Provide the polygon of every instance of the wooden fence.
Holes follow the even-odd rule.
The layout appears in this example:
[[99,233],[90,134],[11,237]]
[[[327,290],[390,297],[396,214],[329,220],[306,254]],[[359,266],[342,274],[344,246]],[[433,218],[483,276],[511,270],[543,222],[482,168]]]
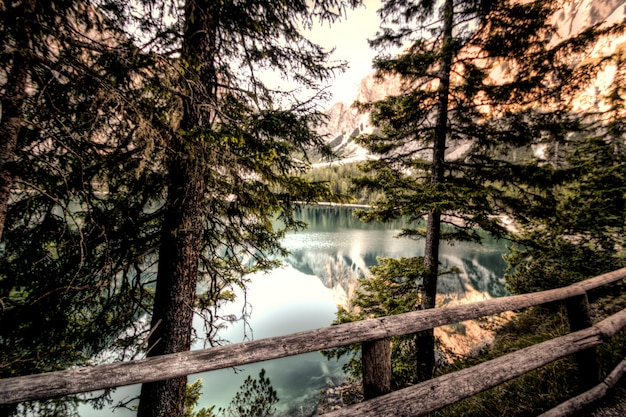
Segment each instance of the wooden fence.
[[[389,392],[387,381],[376,378],[365,378],[364,391],[375,397],[358,404],[327,413],[328,417],[351,416],[421,416],[493,387],[566,356],[577,354],[582,381],[591,381],[590,390],[546,413],[544,417],[564,416],[579,409],[586,404],[603,396],[616,382],[626,370],[626,359],[605,380],[601,382],[595,355],[595,347],[606,341],[626,326],[626,309],[594,325],[590,321],[587,291],[626,278],[626,267],[563,288],[460,305],[420,311],[350,323],[287,335],[200,350],[153,357],[140,360],[19,377],[0,379],[0,405],[55,397],[160,380],[354,344],[362,342],[364,374],[377,375],[370,369],[389,365],[389,337],[414,333],[440,326],[557,301],[566,301],[572,333],[506,355],[479,365],[446,375],[394,392]],[[367,358],[382,358],[382,363],[369,363]]]

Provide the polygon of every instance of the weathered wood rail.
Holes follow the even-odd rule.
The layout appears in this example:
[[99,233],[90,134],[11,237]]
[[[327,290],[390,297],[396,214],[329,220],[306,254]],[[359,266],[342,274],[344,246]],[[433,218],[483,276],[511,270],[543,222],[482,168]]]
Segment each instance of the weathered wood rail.
[[[626,362],[622,364],[603,382],[594,388],[600,377],[595,359],[595,347],[606,341],[626,326],[626,309],[594,325],[589,321],[587,292],[594,289],[626,278],[626,267],[563,288],[528,294],[507,297],[350,323],[259,340],[126,362],[19,377],[0,379],[0,405],[55,397],[160,380],[328,349],[358,343],[363,344],[365,391],[371,398],[362,403],[326,414],[330,417],[349,416],[420,416],[495,386],[568,355],[577,354],[582,379],[590,382],[591,390],[544,414],[550,417],[566,415],[606,392],[626,370]],[[368,363],[368,357],[385,358],[389,353],[389,337],[419,332],[436,327],[539,305],[566,300],[572,333],[515,352],[470,368],[436,378],[390,394],[386,381],[378,381],[371,370],[381,366],[389,366],[387,359],[375,364]]]

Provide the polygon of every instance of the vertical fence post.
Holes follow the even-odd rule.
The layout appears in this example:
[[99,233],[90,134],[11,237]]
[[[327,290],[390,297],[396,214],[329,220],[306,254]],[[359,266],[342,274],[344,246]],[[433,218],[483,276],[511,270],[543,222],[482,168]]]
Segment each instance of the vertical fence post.
[[[581,295],[572,297],[566,300],[566,305],[570,327],[570,331],[575,332],[592,326],[592,320],[591,320],[588,297],[586,291]],[[591,388],[600,382],[600,373],[598,360],[595,346],[575,354],[579,371],[580,384],[584,388]]]
[[383,339],[362,343],[363,392],[365,400],[370,399],[391,392],[391,343],[389,338]]

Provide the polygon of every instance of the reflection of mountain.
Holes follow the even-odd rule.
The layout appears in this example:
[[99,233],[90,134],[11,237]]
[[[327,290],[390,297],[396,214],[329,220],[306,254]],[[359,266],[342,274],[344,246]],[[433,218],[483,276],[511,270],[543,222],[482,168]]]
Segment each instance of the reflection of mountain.
[[329,288],[334,288],[339,285],[343,286],[346,290],[350,282],[369,274],[369,265],[365,266],[365,258],[358,259],[354,259],[348,254],[339,252],[329,253],[325,253],[318,251],[314,251],[306,252],[302,251],[291,254],[286,260],[288,263],[301,272],[319,277],[323,284]]
[[[353,208],[335,207],[304,207],[301,219],[311,225],[306,231],[289,234],[283,243],[292,253],[284,260],[300,272],[318,277],[326,287],[333,289],[344,299],[352,295],[356,287],[356,279],[368,276],[370,267],[377,264],[377,257],[408,257],[423,255],[423,242],[406,239],[399,239],[395,237],[405,224],[398,222],[392,225],[372,224],[363,223],[353,216]],[[499,297],[505,294],[502,278],[505,266],[501,256],[505,249],[504,243],[487,238],[483,245],[471,243],[460,243],[442,246],[442,268],[447,269],[454,265],[460,271],[440,277],[438,290],[444,303],[475,298],[478,293],[483,298]]]
[[350,255],[337,252],[313,251],[298,251],[291,254],[284,260],[299,271],[309,275],[313,275],[319,278],[325,287],[332,289],[334,292],[334,299],[337,304],[346,305],[356,289],[358,278],[366,276],[369,272],[369,265],[365,265],[365,259],[352,259]]
[[[489,255],[484,255],[480,258],[443,257],[443,267],[456,266],[460,271],[440,276],[438,283],[438,292],[445,305],[450,299],[459,300],[465,299],[468,292],[472,293],[477,292],[483,294],[485,298],[499,297],[506,294],[502,277],[503,266],[499,265],[493,270],[494,264],[502,263],[500,253],[494,252]],[[326,287],[338,290],[340,287],[347,297],[352,294],[356,286],[356,280],[369,275],[369,267],[376,265],[376,257],[381,256],[391,256],[390,254],[376,253],[365,253],[355,259],[349,254],[339,252],[297,251],[287,257],[285,261],[299,271],[308,275],[316,275]]]
[[475,253],[469,252],[462,254],[463,256],[456,256],[444,255],[442,260],[443,268],[454,266],[458,268],[459,272],[449,274],[441,276],[438,281],[438,293],[444,297],[454,297],[454,293],[459,298],[463,298],[464,294],[468,292],[477,292],[483,294],[488,298],[499,297],[506,295],[504,287],[503,276],[505,264],[501,256],[501,252],[493,251],[494,252]]

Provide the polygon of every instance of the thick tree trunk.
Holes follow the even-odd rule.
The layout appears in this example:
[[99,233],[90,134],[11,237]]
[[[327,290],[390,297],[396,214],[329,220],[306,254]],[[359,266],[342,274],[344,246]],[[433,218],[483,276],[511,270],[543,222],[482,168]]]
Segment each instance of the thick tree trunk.
[[15,23],[15,32],[17,36],[15,50],[5,85],[5,93],[1,102],[0,133],[0,240],[3,235],[10,196],[14,181],[17,145],[18,139],[22,125],[22,109],[26,93],[29,70],[29,65],[27,57],[32,35],[32,25],[36,4],[35,0],[31,0],[15,4],[24,10],[15,14],[19,16]]
[[[170,174],[172,181],[168,195],[168,206],[164,223],[159,254],[159,265],[152,321],[153,332],[149,340],[148,357],[184,351],[188,351],[190,347],[198,271],[199,253],[201,242],[203,218],[202,213],[202,197],[205,189],[202,177],[196,177],[189,161],[173,161],[181,166],[171,168]],[[184,416],[184,401],[187,377],[178,378],[142,385],[138,417],[171,416]]]
[[[190,133],[198,129],[209,129],[215,114],[211,109],[217,98],[217,75],[214,65],[215,47],[216,4],[210,0],[186,1],[185,8],[185,23],[181,61],[187,63],[190,69],[197,67],[198,71],[194,76],[192,70],[187,71],[187,76],[194,78],[181,80],[181,85],[190,86],[183,96],[183,114],[180,126],[182,133],[173,138],[169,167],[169,185],[164,222],[162,229],[156,292],[153,310],[152,325],[153,332],[149,340],[148,357],[190,350],[198,270],[205,220],[206,166],[204,141],[193,137]],[[138,417],[183,417],[187,377],[180,377],[175,379],[145,384],[142,387]]]
[[[454,10],[454,0],[446,0],[444,5],[442,58],[439,77],[438,100],[438,110],[436,123],[431,174],[431,184],[435,185],[444,182],[445,155],[446,141],[448,133],[448,113],[450,82],[450,75],[453,57],[452,44],[452,37]],[[421,295],[421,309],[427,309],[434,308],[436,304],[436,297],[439,263],[439,248],[441,236],[441,211],[433,210],[428,214],[424,261],[429,270],[424,277]],[[417,348],[417,372],[419,380],[424,380],[432,378],[435,366],[435,342],[433,329],[417,334],[416,344]]]

